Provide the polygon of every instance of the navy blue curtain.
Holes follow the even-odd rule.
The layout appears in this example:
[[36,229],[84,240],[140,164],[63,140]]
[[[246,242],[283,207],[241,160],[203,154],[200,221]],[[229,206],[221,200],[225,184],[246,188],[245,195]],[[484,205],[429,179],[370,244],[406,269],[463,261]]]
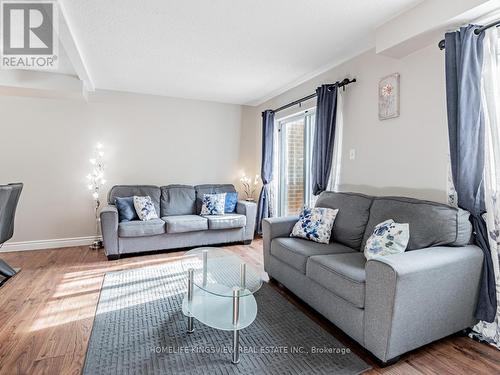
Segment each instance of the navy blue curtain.
[[488,239],[488,233],[485,221],[481,216],[485,211],[483,178],[484,166],[484,150],[485,128],[481,105],[481,79],[483,56],[483,42],[484,34],[475,35],[474,31],[478,26],[468,25],[455,32],[445,34],[446,66],[446,89],[450,151],[453,180],[457,194],[459,207],[471,212],[471,221],[473,226],[474,242],[483,250],[484,256],[480,289],[478,302],[475,313],[476,318],[491,323],[495,317],[497,305],[494,273]]
[[257,210],[256,230],[258,234],[262,234],[262,219],[270,217],[270,201],[271,197],[269,189],[269,184],[271,183],[273,176],[274,130],[274,112],[271,110],[267,110],[262,113],[263,126],[262,133],[262,153],[261,176],[263,186],[259,198]]
[[327,188],[331,170],[334,147],[336,119],[337,97],[338,86],[335,84],[333,85],[323,85],[316,90],[317,97],[316,118],[315,132],[313,144],[312,161],[312,191],[314,195],[318,195]]

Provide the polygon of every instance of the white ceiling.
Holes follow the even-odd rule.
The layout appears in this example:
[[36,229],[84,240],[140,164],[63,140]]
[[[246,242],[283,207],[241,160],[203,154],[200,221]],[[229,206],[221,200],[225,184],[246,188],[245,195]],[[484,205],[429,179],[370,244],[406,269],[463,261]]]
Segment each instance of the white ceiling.
[[75,40],[96,88],[242,104],[257,104],[373,46],[375,28],[402,12],[421,2],[419,0],[184,0],[61,0]]

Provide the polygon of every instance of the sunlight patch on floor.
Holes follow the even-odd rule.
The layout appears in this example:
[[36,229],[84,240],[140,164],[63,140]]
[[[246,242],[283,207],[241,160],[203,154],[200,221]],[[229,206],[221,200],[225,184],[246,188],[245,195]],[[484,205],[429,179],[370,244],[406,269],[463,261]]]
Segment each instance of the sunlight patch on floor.
[[[166,264],[179,263],[179,273],[173,277],[179,282],[186,279],[185,273],[181,271],[180,262],[182,255],[165,259],[142,259],[133,263],[126,267],[118,262],[110,268],[107,263],[85,264],[91,269],[83,269],[80,265],[78,271],[71,271],[74,267],[70,267],[70,271],[60,275],[60,281],[53,293],[36,316],[35,320],[25,331],[34,332],[45,329],[58,327],[73,322],[94,317],[103,281],[106,273],[114,272],[146,267],[160,267]],[[139,292],[131,292],[122,297],[128,307],[136,306],[160,299],[172,296],[176,292],[166,293],[162,286],[164,282],[161,278],[150,280],[144,280],[132,273],[127,282],[134,284],[136,288],[146,288],[158,289],[158,293],[148,294],[152,297],[147,300],[139,299]],[[103,299],[100,314],[112,311],[105,306],[112,306]],[[170,275],[170,282],[173,276]]]
[[82,295],[74,298],[68,297],[61,299],[55,299],[52,301],[46,303],[44,307],[37,315],[31,326],[26,330],[29,332],[33,332],[45,329],[64,325],[73,322],[93,317],[95,310],[95,297],[89,300],[89,296]]
[[59,281],[52,294],[37,314],[32,324],[26,331],[32,332],[54,327],[61,326],[76,321],[88,318],[93,318],[103,278],[102,274],[89,277],[82,274],[79,277],[73,272],[68,280],[68,274],[58,275]]

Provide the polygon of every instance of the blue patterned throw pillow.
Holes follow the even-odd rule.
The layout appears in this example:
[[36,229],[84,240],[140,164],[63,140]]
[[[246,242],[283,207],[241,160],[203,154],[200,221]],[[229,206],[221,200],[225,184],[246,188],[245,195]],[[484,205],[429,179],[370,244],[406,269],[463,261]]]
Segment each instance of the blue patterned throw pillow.
[[152,220],[150,219],[158,218],[154,205],[152,202],[151,197],[147,196],[134,196],[134,206],[140,220],[145,221]]
[[134,197],[133,196],[129,197],[115,197],[115,205],[118,211],[119,218],[119,222],[126,222],[134,220],[138,220],[139,218],[135,209],[134,204]]
[[304,207],[304,208],[300,215],[298,221],[294,226],[290,237],[297,237],[306,239],[321,243],[329,243],[333,226],[338,210],[339,209],[321,208],[318,207],[314,208],[310,208]]
[[238,193],[236,192],[230,192],[226,193],[225,203],[225,207],[224,212],[227,213],[234,213],[236,210],[236,208],[238,200]]
[[402,224],[396,223],[391,218],[375,226],[373,233],[368,239],[365,246],[364,253],[365,257],[369,260],[381,256],[387,256],[387,255],[403,253],[405,251],[409,241],[409,224],[407,223]]
[[224,215],[224,211],[226,198],[226,193],[222,193],[218,194],[203,194],[202,207],[200,215]]

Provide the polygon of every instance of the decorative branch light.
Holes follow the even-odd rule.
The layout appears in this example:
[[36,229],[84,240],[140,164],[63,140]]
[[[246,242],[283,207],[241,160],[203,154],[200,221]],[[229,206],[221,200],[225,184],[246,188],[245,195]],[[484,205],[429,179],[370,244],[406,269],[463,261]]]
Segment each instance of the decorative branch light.
[[253,180],[249,177],[245,175],[244,175],[240,178],[240,182],[242,183],[244,193],[245,193],[247,202],[248,201],[254,201],[254,196],[257,186],[259,183],[259,175],[255,175],[255,177]]
[[92,171],[87,175],[88,187],[89,191],[91,191],[95,204],[96,239],[90,247],[92,249],[96,250],[102,247],[102,242],[100,238],[100,226],[99,209],[101,204],[100,201],[100,193],[101,189],[106,182],[104,178],[104,164],[103,159],[104,155],[103,146],[100,142],[95,146],[93,157],[88,160],[92,166]]

